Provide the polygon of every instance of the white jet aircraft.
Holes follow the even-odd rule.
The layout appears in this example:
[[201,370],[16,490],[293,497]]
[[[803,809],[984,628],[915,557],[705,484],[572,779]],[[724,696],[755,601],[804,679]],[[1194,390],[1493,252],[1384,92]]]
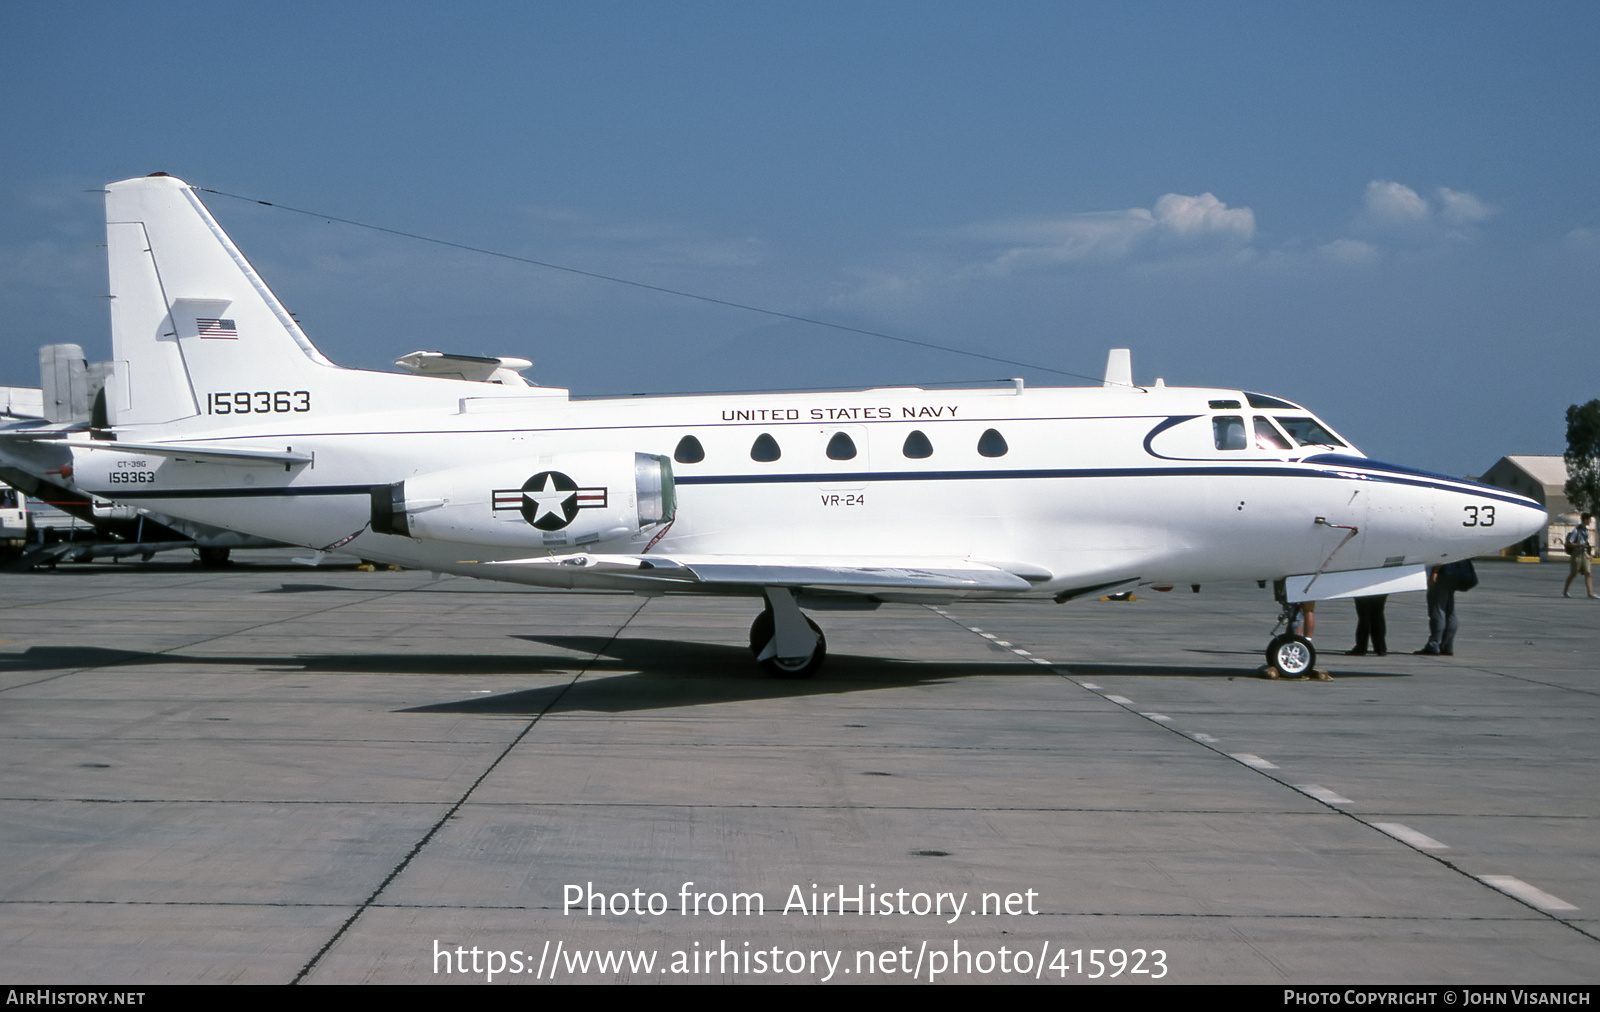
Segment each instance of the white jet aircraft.
[[[822,664],[826,641],[801,604],[946,601],[965,596],[1047,596],[1059,601],[1147,586],[1278,580],[1286,603],[1424,588],[1424,567],[1495,551],[1538,530],[1546,516],[1532,500],[1481,484],[1369,460],[1308,410],[1282,399],[1237,390],[1134,386],[1126,351],[1114,351],[1101,388],[914,389],[571,400],[564,389],[340,369],[317,350],[185,182],[161,173],[106,188],[114,371],[106,387],[108,428],[91,433],[35,430],[1,440],[5,453],[56,463],[86,493],[249,534],[404,566],[549,587],[746,595],[766,601],[750,632],[754,654],[775,675],[806,676]],[[1267,660],[1287,673],[1301,673],[1315,661],[1309,641],[1285,634],[1273,640]]]

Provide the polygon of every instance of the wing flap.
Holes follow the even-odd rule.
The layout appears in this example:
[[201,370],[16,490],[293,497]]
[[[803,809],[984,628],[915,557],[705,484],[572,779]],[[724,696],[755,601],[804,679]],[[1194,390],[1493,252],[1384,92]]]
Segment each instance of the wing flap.
[[633,576],[650,580],[679,582],[705,587],[791,587],[863,592],[878,590],[983,591],[1018,592],[1030,589],[1029,581],[994,566],[955,558],[834,559],[830,558],[714,555],[647,556],[643,555],[569,555],[494,562],[489,565],[529,569],[559,569],[571,574],[587,572],[614,577]]

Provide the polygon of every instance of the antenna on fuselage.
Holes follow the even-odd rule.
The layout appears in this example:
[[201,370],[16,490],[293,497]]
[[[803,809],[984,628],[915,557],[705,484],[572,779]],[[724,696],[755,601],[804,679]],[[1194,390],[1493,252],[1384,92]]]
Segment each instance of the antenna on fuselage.
[[1134,386],[1132,375],[1131,360],[1131,350],[1126,348],[1113,348],[1109,350],[1103,383],[1104,387],[1119,386],[1130,387]]

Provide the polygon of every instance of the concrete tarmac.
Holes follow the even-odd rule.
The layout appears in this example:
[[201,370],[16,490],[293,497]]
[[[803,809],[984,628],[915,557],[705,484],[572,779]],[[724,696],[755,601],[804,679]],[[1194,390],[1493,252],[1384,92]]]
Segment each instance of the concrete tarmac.
[[951,981],[1552,984],[1600,981],[1600,601],[1560,598],[1565,565],[1479,563],[1480,588],[1458,597],[1461,629],[1454,658],[1412,656],[1427,636],[1421,594],[1390,598],[1388,657],[1349,657],[1355,614],[1348,601],[1320,605],[1316,641],[1332,682],[1255,678],[1277,609],[1254,584],[1139,593],[1136,602],[975,602],[812,613],[828,634],[829,666],[813,681],[768,680],[745,647],[756,600],[551,593],[421,573],[299,568],[283,553],[244,553],[230,570],[200,570],[179,559],[6,575],[0,585],[0,979],[21,984],[484,982],[676,982]]

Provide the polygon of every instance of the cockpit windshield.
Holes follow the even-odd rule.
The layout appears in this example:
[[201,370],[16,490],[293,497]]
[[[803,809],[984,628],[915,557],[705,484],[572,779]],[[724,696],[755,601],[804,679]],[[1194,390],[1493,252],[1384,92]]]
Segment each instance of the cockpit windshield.
[[1313,418],[1303,417],[1276,416],[1276,420],[1299,445],[1323,445],[1337,447],[1342,447],[1347,445]]
[[1274,428],[1267,418],[1257,415],[1254,419],[1256,449],[1269,451],[1278,450],[1288,450],[1292,448],[1288,440]]

